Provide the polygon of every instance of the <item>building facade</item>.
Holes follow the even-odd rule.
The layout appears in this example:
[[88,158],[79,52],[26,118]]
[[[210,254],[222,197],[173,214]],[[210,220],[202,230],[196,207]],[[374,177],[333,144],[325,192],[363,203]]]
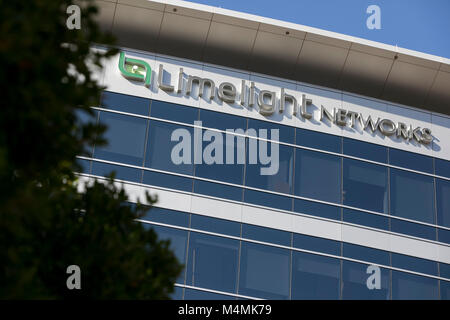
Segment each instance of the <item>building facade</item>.
[[[450,64],[448,60],[306,27],[221,9],[175,1],[100,1],[102,25],[117,34],[122,52],[107,62],[104,71],[94,74],[105,88],[94,119],[82,119],[107,124],[108,146],[94,146],[89,155],[78,157],[84,169],[79,173],[81,181],[103,177],[114,170],[134,203],[148,191],[158,195],[159,201],[140,222],[168,240],[185,269],[176,282],[174,299],[450,299],[450,90]],[[100,45],[92,50],[104,50]]]

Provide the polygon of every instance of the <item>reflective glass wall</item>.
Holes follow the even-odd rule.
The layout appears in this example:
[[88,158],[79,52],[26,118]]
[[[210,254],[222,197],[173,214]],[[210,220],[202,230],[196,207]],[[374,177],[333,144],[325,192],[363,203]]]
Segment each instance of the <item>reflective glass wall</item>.
[[[139,184],[166,188],[306,215],[315,216],[397,233],[413,237],[450,244],[450,162],[444,160],[364,142],[298,128],[201,109],[109,92],[104,92],[101,103],[92,119],[80,113],[80,120],[106,124],[109,129],[106,134],[109,144],[105,146],[95,146],[78,159],[84,173],[102,177],[115,170],[117,179]],[[324,297],[319,288],[325,283],[333,287],[327,291],[328,298],[350,298],[367,286],[357,281],[366,275],[364,263],[341,259],[353,251],[347,246],[315,238],[313,250],[318,246],[325,248],[324,256],[304,252],[311,241],[299,235],[275,235],[277,229],[270,233],[275,240],[254,240],[277,244],[267,249],[263,244],[245,240],[267,232],[259,232],[256,226],[228,226],[227,237],[196,235],[189,228],[197,229],[188,218],[182,229],[165,226],[157,227],[175,236],[180,260],[198,261],[194,267],[186,263],[186,274],[180,283],[186,286],[181,297],[194,298],[218,293],[210,291],[196,292],[194,287],[198,287],[251,297],[291,299],[304,298],[313,291],[304,292],[297,284],[310,281],[309,288],[317,286],[317,295]],[[229,138],[235,141],[232,156],[235,164],[194,164],[193,153],[183,155],[189,164],[175,164],[170,155],[184,132],[194,136],[196,130],[204,133],[208,127],[223,135],[222,145]],[[408,286],[423,285],[421,292],[430,292],[430,298],[445,297],[449,289],[447,282],[433,278],[391,269],[415,264],[386,252],[388,259],[382,263],[382,282],[387,291],[382,294],[386,298],[408,298]],[[248,134],[226,134],[225,129],[279,129],[279,171],[274,175],[260,175],[261,164],[249,164],[249,149],[260,139]],[[286,277],[261,284],[255,275],[268,276],[268,270],[275,270]],[[411,271],[441,277],[449,270],[442,267],[432,273],[430,268]],[[207,269],[235,271],[220,278],[203,270],[202,265]],[[267,270],[252,271],[263,261],[272,261]],[[224,255],[213,259],[204,258],[218,252],[218,246]],[[183,129],[177,140],[171,136],[176,129]],[[325,266],[326,274],[314,274],[321,266]],[[202,127],[194,127],[194,121],[202,121]],[[207,260],[214,260],[215,266],[208,265]],[[236,160],[245,156],[245,164]],[[215,281],[224,281],[213,285],[204,285]],[[275,290],[266,296],[269,287]],[[170,220],[162,223],[172,226]],[[203,142],[203,149],[209,142]]]

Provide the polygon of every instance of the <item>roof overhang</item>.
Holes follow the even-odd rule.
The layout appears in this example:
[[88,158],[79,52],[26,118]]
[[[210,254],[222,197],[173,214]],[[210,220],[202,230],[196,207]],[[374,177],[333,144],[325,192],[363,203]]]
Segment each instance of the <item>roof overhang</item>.
[[99,20],[103,27],[113,32],[118,39],[119,46],[163,54],[245,70],[318,85],[381,99],[449,115],[450,111],[450,59],[440,57],[354,37],[296,24],[214,7],[176,0],[119,0],[103,1],[97,0],[100,10]]

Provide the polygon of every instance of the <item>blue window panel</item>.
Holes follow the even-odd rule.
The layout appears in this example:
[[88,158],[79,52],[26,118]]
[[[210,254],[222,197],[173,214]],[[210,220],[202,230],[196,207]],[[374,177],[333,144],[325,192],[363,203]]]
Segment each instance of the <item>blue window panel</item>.
[[438,241],[445,243],[446,243],[450,244],[450,230],[448,230],[437,228],[438,230]]
[[[238,137],[217,132],[213,132],[214,136],[210,139],[213,141],[202,141],[203,159],[202,164],[195,164],[195,176],[222,181],[242,185],[243,183],[243,179],[244,165],[242,160],[240,164],[238,162],[239,155],[245,154],[245,137]],[[219,162],[209,164],[204,162],[206,158],[212,156],[218,158],[210,160],[216,160]],[[227,138],[233,139],[233,146],[227,147]],[[232,147],[233,157],[232,161],[227,161],[227,156],[231,155],[230,150]],[[203,137],[206,130],[203,130]]]
[[[371,265],[369,265],[343,260],[343,274],[342,295],[343,299],[350,300],[390,300],[390,274],[389,269],[380,268],[380,289],[375,288],[369,289],[367,282],[370,276],[375,273],[367,268]],[[372,285],[377,284],[373,281],[368,283]]]
[[242,243],[240,265],[239,294],[266,299],[289,299],[290,279],[290,250],[263,245],[251,243],[243,241]]
[[288,211],[292,210],[292,200],[291,198],[273,194],[246,189],[244,192],[244,202],[274,208]]
[[343,243],[343,256],[354,259],[383,265],[390,266],[390,253],[387,251],[361,246],[348,243]]
[[[175,255],[179,262],[183,265],[185,265],[186,261],[187,240],[188,236],[188,232],[184,230],[180,230],[166,227],[162,226],[158,226],[144,223],[144,228],[152,228],[157,234],[159,240],[170,240],[170,248]],[[185,269],[184,268],[176,280],[176,283],[184,284],[185,276]]]
[[196,229],[233,236],[240,237],[241,224],[237,222],[216,218],[211,217],[192,214],[191,219],[191,228]]
[[91,162],[90,160],[80,159],[77,158],[76,160],[76,164],[80,167],[80,170],[77,172],[81,173],[90,174],[90,170]]
[[272,139],[271,134],[271,130],[275,130],[278,129],[279,141],[294,144],[295,128],[293,127],[281,125],[274,123],[266,121],[252,119],[248,119],[248,129],[253,129],[257,131],[258,137],[260,136],[259,129],[267,129],[267,139]]
[[[276,164],[276,158],[272,157],[272,161],[268,164],[261,164],[259,156],[256,164],[249,163],[249,150],[253,150],[250,145],[254,143],[258,143],[258,154],[259,154],[261,143],[266,143],[265,141],[254,139],[247,139],[247,151],[246,155],[247,161],[245,183],[248,186],[288,194],[292,194],[293,182],[294,148],[292,147],[276,144],[275,147],[279,147],[279,160]],[[272,167],[274,170],[278,166],[278,170],[276,174],[270,175],[263,175],[261,169]],[[267,143],[267,150],[271,149],[270,143]]]
[[183,288],[181,287],[175,286],[172,294],[170,294],[170,299],[173,300],[182,300],[183,296]]
[[202,194],[214,197],[223,198],[232,200],[237,201],[242,201],[242,197],[243,193],[242,188],[231,186],[215,183],[204,181],[198,180],[194,180],[194,193]]
[[392,271],[392,300],[432,300],[438,299],[438,280],[431,278],[421,276],[402,272],[398,271]]
[[156,222],[172,225],[185,227],[189,227],[189,214],[184,212],[167,209],[163,208],[155,207],[151,207],[141,219]]
[[[192,175],[193,171],[193,129],[194,128],[152,120],[150,121],[145,164],[145,166],[157,169],[185,174]],[[172,159],[172,151],[177,145],[182,146],[179,150],[175,149],[174,154],[177,156],[184,157],[186,151],[186,161],[178,163]],[[171,141],[171,135],[177,128],[182,135],[178,141]]]
[[429,173],[433,173],[433,158],[426,156],[410,152],[389,148],[389,159],[390,164],[397,166],[411,169]]
[[234,300],[236,299],[232,296],[231,296],[215,293],[205,291],[197,290],[189,288],[185,288],[185,291],[184,300]]
[[450,265],[448,264],[443,263],[439,263],[439,265],[440,277],[441,277],[445,278],[450,279]]
[[426,274],[434,275],[438,276],[438,271],[437,262],[425,259],[404,255],[402,254],[392,253],[392,266],[395,267],[407,270],[409,270]]
[[429,223],[435,223],[434,204],[434,185],[432,177],[426,176],[392,168],[390,172],[391,194],[391,198],[390,202],[392,215]]
[[95,146],[94,153],[94,157],[96,158],[135,165],[142,166],[144,153],[145,141],[148,120],[134,117],[105,112],[101,112],[99,122],[107,126],[107,130],[103,137],[107,140],[107,145],[101,146]]
[[340,193],[341,185],[341,158],[337,156],[306,150],[296,149],[295,172],[295,195],[336,203],[340,203],[341,199]]
[[156,100],[152,100],[151,104],[150,113],[151,117],[175,121],[190,124],[194,124],[194,121],[198,120],[198,109],[196,108],[180,105],[162,101]]
[[263,227],[247,224],[242,224],[242,237],[247,239],[251,239],[266,242],[273,243],[286,246],[291,246],[291,233],[289,232]]
[[296,131],[296,144],[302,146],[323,150],[339,153],[341,153],[341,141],[342,141],[341,137],[329,134],[322,133],[314,131],[297,128]]
[[310,236],[294,233],[293,238],[293,247],[306,250],[319,252],[329,254],[340,256],[341,254],[341,243],[337,241],[332,240],[323,238]]
[[247,127],[247,119],[243,117],[236,116],[224,113],[201,109],[200,112],[200,118],[203,127],[212,128],[222,130],[233,129],[233,130],[237,129],[241,129],[245,131]]
[[436,179],[436,187],[437,209],[437,221],[438,225],[444,226],[446,227],[450,227],[450,181],[440,179]]
[[189,243],[189,252],[187,268],[186,284],[194,286],[232,293],[236,293],[239,252],[239,240],[230,239],[193,232],[191,232]]
[[95,161],[93,161],[92,166],[92,175],[105,177],[109,175],[113,170],[115,173],[115,179],[124,180],[126,181],[137,182],[139,183],[141,180],[142,170],[138,169],[121,166],[117,165],[113,165]]
[[293,251],[292,279],[292,299],[295,300],[311,299],[324,300],[322,299],[332,300],[339,299],[340,289],[340,260],[338,259],[300,252]]
[[440,283],[440,290],[441,300],[450,300],[450,282],[441,280]]
[[387,171],[387,167],[382,166],[351,159],[344,158],[343,167],[343,202],[345,205],[383,213],[388,213],[388,193],[387,184],[388,178]]
[[141,115],[148,116],[149,114],[150,101],[149,99],[133,96],[117,93],[112,92],[104,91],[102,95],[101,106],[103,108],[131,113]]
[[369,227],[385,230],[389,230],[389,218],[384,216],[369,213],[361,211],[354,210],[343,208],[343,221],[364,226]]
[[436,175],[444,176],[445,177],[450,178],[450,161],[435,158],[435,171]]
[[[90,124],[96,126],[97,122],[99,111],[98,111],[91,109],[89,110],[93,112],[92,116],[91,114],[90,114],[86,111],[80,108],[76,108],[75,111],[75,116],[77,117],[76,124],[79,128],[80,128],[85,125]],[[84,149],[81,155],[92,157],[93,145],[89,145],[85,144]],[[79,134],[78,138],[82,140],[82,131],[81,131],[77,134]]]
[[97,123],[98,115],[99,111],[93,109],[89,109],[92,111],[92,115],[83,109],[79,108],[75,108],[75,114],[77,118],[76,122],[78,126],[79,125],[87,125],[85,124],[91,123],[95,125]]
[[190,192],[192,191],[193,179],[190,178],[177,176],[169,174],[165,174],[146,170],[144,170],[143,183],[146,184],[156,186],[184,191]]
[[406,234],[411,236],[423,238],[431,240],[436,240],[436,228],[415,223],[392,218],[391,221],[391,231],[395,232],[400,233]]
[[294,211],[300,213],[321,217],[336,220],[341,220],[341,211],[340,207],[325,204],[316,202],[299,199],[294,199]]
[[352,156],[370,160],[383,163],[387,163],[388,159],[388,148],[383,146],[347,138],[343,138],[343,153]]

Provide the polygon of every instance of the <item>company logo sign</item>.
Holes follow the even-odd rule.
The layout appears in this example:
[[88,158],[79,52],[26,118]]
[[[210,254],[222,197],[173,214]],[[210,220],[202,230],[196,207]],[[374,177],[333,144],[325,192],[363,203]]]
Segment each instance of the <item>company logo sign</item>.
[[[275,91],[265,90],[257,90],[253,81],[248,86],[246,81],[242,79],[239,93],[234,83],[226,82],[220,83],[217,89],[218,99],[231,104],[239,103],[244,106],[247,101],[250,108],[258,104],[260,114],[268,117],[276,112],[283,113],[287,110],[286,106],[290,103],[293,116],[298,116],[312,121],[313,115],[309,107],[314,103],[303,93],[300,98],[286,93],[285,88],[280,88],[278,95]],[[414,140],[423,144],[431,144],[433,137],[430,128],[423,128],[400,122],[395,122],[389,119],[373,118],[354,111],[340,108],[327,109],[321,104],[319,120],[328,122],[343,127],[348,126],[354,128],[358,125],[364,131],[379,132],[385,136],[396,136],[405,140]],[[216,98],[216,84],[213,80],[193,75],[188,75],[187,84],[184,89],[183,75],[183,68],[179,68],[178,79],[176,86],[171,83],[163,83],[164,66],[160,63],[157,82],[158,89],[168,92],[175,92],[181,95],[184,90],[186,95],[190,96],[193,92],[194,85],[198,85],[198,96],[210,100]],[[138,59],[126,58],[124,52],[120,52],[119,69],[124,77],[130,80],[144,82],[145,86],[150,87],[152,71],[150,66],[147,62]]]

